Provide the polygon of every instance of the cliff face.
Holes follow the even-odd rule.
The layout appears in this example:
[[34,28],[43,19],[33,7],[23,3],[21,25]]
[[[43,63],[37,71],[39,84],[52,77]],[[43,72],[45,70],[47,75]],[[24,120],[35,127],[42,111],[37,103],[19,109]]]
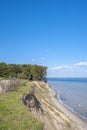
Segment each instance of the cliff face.
[[30,113],[36,118],[41,121],[42,121],[44,127],[43,130],[80,130],[80,129],[77,123],[73,121],[69,118],[69,114],[68,116],[64,113],[61,111],[60,106],[58,108],[57,103],[57,101],[55,97],[55,92],[51,90],[48,86],[49,85],[43,82],[39,82],[33,81],[32,83],[31,81],[31,86],[33,86],[34,92],[35,97],[37,98],[40,104],[40,108],[44,111],[42,113],[40,109],[37,110],[34,106],[34,108],[31,108]]
[[17,80],[12,80],[14,79],[10,80],[1,80],[0,83],[0,93],[3,92],[7,92],[11,91],[15,89],[15,87],[19,85],[19,81]]

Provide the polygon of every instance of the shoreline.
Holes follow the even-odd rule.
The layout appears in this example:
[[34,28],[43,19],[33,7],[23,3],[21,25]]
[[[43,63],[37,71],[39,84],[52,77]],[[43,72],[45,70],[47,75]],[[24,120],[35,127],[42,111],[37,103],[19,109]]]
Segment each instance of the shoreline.
[[70,111],[74,114],[79,118],[85,122],[87,123],[87,118],[86,117],[81,115],[81,114],[78,113],[80,112],[77,112],[71,107],[66,104],[60,99],[57,98],[58,101],[62,104]]
[[52,87],[48,84],[49,88],[50,88],[56,93],[55,94],[55,98],[63,105],[73,113],[77,116],[79,117],[77,118],[79,118],[85,122],[87,123],[87,118],[83,115],[78,112],[75,111],[74,108],[71,107],[65,103],[63,101],[60,97],[60,93],[58,92],[56,92],[56,90],[51,88]]
[[64,104],[61,100],[58,99],[57,94],[55,90],[51,88],[49,84],[47,84],[47,85],[49,89],[49,95],[51,99],[54,103],[54,107],[55,105],[58,109],[62,109],[61,110],[69,119],[73,121],[78,125],[81,130],[87,130],[87,121],[86,123],[85,119],[81,118],[83,117],[80,117],[78,113],[76,113],[69,108],[68,105]]

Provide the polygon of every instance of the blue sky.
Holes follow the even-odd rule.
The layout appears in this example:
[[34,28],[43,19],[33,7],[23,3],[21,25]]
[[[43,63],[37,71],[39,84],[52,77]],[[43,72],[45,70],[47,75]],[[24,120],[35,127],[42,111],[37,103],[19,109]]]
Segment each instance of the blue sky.
[[25,63],[46,65],[48,66],[48,74],[46,74],[50,77],[87,77],[87,1],[85,0],[25,0],[0,0],[0,60],[1,62],[21,64]]

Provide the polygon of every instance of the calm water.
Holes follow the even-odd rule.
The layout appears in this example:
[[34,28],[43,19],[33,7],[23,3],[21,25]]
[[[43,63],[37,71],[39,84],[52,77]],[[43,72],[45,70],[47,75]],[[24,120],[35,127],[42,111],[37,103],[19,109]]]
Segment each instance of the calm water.
[[58,99],[68,106],[70,109],[78,114],[87,121],[87,78],[48,78],[48,83],[49,83],[51,88],[55,90],[57,93]]

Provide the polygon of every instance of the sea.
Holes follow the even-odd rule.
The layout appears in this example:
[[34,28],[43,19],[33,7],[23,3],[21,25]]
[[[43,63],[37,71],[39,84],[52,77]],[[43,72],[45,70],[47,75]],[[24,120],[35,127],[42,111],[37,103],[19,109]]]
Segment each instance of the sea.
[[87,121],[87,78],[48,78],[48,82],[50,87],[56,92],[58,100],[68,107],[71,111],[75,113],[80,117],[86,121]]

